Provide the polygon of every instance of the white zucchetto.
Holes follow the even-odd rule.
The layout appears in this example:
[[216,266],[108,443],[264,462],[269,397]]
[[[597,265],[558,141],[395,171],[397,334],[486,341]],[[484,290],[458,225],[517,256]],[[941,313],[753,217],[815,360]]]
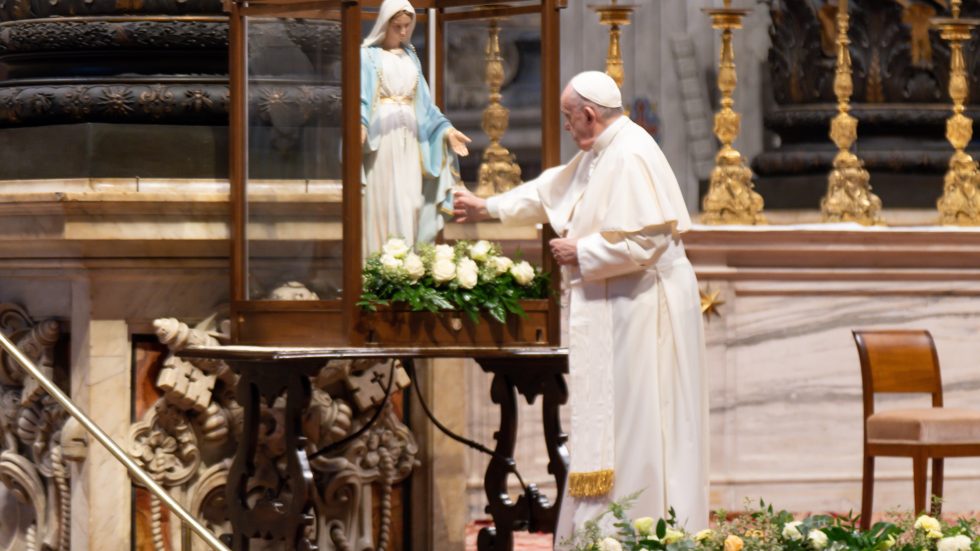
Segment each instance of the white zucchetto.
[[622,108],[621,92],[613,79],[602,71],[586,71],[580,73],[571,79],[570,86],[583,98],[593,102],[600,106],[608,108]]

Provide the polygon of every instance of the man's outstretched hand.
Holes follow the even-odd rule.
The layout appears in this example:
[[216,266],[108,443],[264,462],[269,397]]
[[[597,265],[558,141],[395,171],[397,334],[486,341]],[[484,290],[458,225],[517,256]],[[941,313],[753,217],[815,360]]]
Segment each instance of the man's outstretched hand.
[[477,222],[492,219],[486,208],[486,200],[477,196],[468,190],[464,189],[456,189],[453,195],[453,214],[456,222],[465,223]]

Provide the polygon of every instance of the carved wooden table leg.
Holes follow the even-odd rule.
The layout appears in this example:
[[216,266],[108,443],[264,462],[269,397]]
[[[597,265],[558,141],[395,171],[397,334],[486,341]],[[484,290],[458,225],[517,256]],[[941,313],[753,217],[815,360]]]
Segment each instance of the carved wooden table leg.
[[[513,549],[513,531],[518,530],[554,533],[568,469],[569,459],[565,444],[567,437],[561,430],[559,411],[561,405],[567,402],[568,394],[564,376],[567,371],[566,356],[529,358],[486,358],[477,360],[485,372],[492,373],[491,399],[501,407],[500,427],[495,436],[497,444],[495,451],[498,457],[491,459],[485,475],[485,489],[488,501],[487,511],[493,518],[494,526],[481,529],[477,543],[479,551],[509,551]],[[530,405],[538,395],[542,395],[542,406],[544,435],[549,457],[548,472],[555,476],[557,487],[556,503],[551,504],[546,496],[540,494],[536,486],[529,483],[526,493],[515,502],[510,499],[507,486],[517,435],[517,393],[522,394]]]
[[[237,451],[228,475],[226,494],[229,515],[233,529],[232,546],[235,551],[248,551],[251,538],[271,539],[285,542],[285,549],[304,551],[316,550],[316,545],[305,536],[306,527],[312,524],[314,518],[310,513],[313,506],[313,476],[306,456],[304,439],[301,435],[301,415],[310,402],[311,390],[309,376],[319,368],[304,362],[289,366],[282,363],[236,362],[231,366],[240,376],[236,389],[237,399],[244,408],[243,430]],[[261,407],[262,399],[270,407],[284,391],[287,397],[284,418],[286,472],[277,472],[278,481],[258,480],[256,463],[261,425]]]

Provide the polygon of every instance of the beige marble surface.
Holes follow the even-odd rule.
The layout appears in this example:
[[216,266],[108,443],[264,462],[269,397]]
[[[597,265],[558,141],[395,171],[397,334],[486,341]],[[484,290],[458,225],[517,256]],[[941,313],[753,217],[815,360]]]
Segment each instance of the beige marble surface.
[[[980,236],[972,231],[932,228],[927,231],[903,229],[810,232],[778,227],[756,232],[701,231],[686,241],[703,286],[721,292],[721,314],[706,323],[711,381],[712,456],[712,499],[715,506],[736,507],[745,497],[763,497],[781,507],[802,511],[843,511],[860,508],[862,420],[860,368],[851,330],[866,328],[921,328],[931,330],[937,342],[948,406],[980,407],[980,366],[976,363],[980,291],[976,254]],[[883,459],[878,462],[875,511],[912,507],[910,460]],[[980,488],[980,459],[947,460],[946,511],[976,510],[975,496]],[[879,400],[881,408],[925,403],[921,400],[903,396]]]
[[[72,286],[72,346],[71,395],[73,400],[115,441],[125,449],[129,430],[131,376],[129,330],[124,320],[97,319],[98,305],[91,301],[90,286],[84,281]],[[71,489],[72,493],[71,545],[74,550],[105,551],[129,548],[131,540],[131,484],[125,468],[91,437],[87,457],[81,465],[72,467]]]
[[[862,418],[860,369],[850,330],[864,328],[926,328],[936,337],[948,407],[976,407],[980,400],[980,371],[976,363],[977,322],[980,298],[956,296],[881,296],[896,284],[883,283],[875,292],[843,296],[798,295],[783,287],[768,294],[739,295],[740,285],[728,286],[721,295],[729,300],[721,319],[713,318],[708,331],[712,378],[712,487],[717,506],[733,507],[744,497],[761,496],[781,506],[799,510],[843,510],[860,508]],[[947,511],[968,511],[976,508],[975,494],[980,487],[980,460],[960,459],[947,461]],[[877,489],[877,510],[912,506],[910,460],[880,460],[877,478],[888,482]],[[928,406],[927,397],[879,400],[879,407]]]

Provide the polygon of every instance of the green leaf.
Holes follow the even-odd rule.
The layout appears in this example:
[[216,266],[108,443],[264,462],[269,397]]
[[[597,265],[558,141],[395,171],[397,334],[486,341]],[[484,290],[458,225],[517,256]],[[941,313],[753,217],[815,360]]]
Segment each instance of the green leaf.
[[499,303],[497,303],[492,306],[488,308],[488,310],[492,317],[501,323],[506,323],[506,311],[504,307]]

